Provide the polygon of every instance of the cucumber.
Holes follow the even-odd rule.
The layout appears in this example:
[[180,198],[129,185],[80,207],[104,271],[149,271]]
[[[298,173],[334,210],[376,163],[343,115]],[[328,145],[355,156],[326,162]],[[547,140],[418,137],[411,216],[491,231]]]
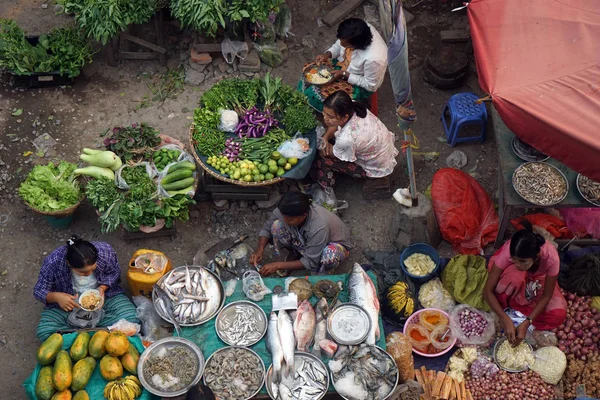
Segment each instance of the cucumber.
[[174,165],[169,168],[169,173],[170,173],[177,170],[184,169],[188,169],[193,171],[197,168],[196,167],[195,163],[192,163],[188,161],[182,161]]
[[178,190],[171,190],[167,191],[167,193],[173,196],[180,194],[186,194],[193,190],[193,185],[184,189]]
[[193,176],[193,171],[185,169],[181,170],[178,170],[172,173],[169,170],[169,173],[162,179],[161,184],[163,185],[167,184],[187,178],[189,178]]
[[166,190],[169,191],[180,190],[188,187],[193,185],[195,183],[195,179],[192,177],[191,177],[179,180],[169,183],[165,184],[161,183],[162,187]]
[[160,164],[160,163],[162,159],[162,157],[160,156],[156,157],[154,157],[153,160],[155,165]]
[[153,159],[154,159],[160,156],[160,151],[155,151],[153,154]]

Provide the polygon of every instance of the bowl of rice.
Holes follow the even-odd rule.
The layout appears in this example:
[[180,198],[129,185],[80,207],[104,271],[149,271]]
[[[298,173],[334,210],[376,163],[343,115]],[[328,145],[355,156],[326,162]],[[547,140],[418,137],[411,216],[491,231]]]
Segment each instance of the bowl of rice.
[[79,304],[81,308],[86,311],[96,311],[101,309],[104,303],[104,297],[98,290],[94,289],[90,289],[83,292],[79,298]]

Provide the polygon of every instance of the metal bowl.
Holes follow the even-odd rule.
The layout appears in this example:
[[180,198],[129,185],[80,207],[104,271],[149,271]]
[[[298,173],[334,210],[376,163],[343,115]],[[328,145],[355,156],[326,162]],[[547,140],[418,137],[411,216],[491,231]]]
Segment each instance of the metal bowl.
[[[505,342],[508,339],[505,337],[501,337],[503,338],[498,339],[494,345],[493,352],[493,358],[494,362],[498,365],[498,367],[508,372],[515,373],[519,373],[527,370],[530,368],[527,366],[523,368],[524,369],[514,370],[506,368],[499,363],[497,359],[497,353],[501,344]],[[529,347],[531,350],[533,355],[533,348],[529,342],[528,341],[524,341]]]
[[[513,173],[512,178],[512,184],[515,191],[521,198],[530,203],[543,207],[549,207],[558,204],[564,200],[568,194],[569,190],[569,183],[564,173],[554,166],[548,163],[544,162],[527,162],[517,167]],[[560,175],[564,181],[565,185],[565,189],[563,195],[556,202],[544,204],[535,202],[525,197],[524,194],[520,193],[515,184],[516,177],[518,172],[519,171],[526,166],[530,165],[532,164],[541,164],[546,166]]]
[[526,143],[521,140],[516,136],[514,136],[511,142],[511,145],[515,155],[524,161],[531,162],[537,162],[544,161],[550,158],[550,157],[543,153]]
[[[389,394],[383,398],[378,400],[385,400],[391,397],[394,392],[395,392],[398,385],[399,379],[399,372],[396,366],[396,379],[394,384]],[[379,346],[373,346],[376,347],[382,352],[392,361],[395,366],[397,364],[396,363],[392,356]],[[331,375],[331,382],[334,388],[335,388],[335,380],[333,376],[333,372],[330,371]],[[346,400],[351,400],[353,399],[349,399],[342,395],[338,392],[337,394],[341,397]]]
[[[248,397],[244,399],[240,398],[235,400],[248,400],[252,398],[258,394],[262,388],[264,384],[265,380],[265,367],[264,363],[258,354],[254,351],[246,347],[238,346],[231,346],[229,347],[221,348],[213,353],[207,360],[205,365],[208,366],[215,355],[221,352],[227,351],[233,349],[241,349],[249,352],[253,354],[260,362],[262,374],[262,380],[257,390]],[[204,385],[210,388],[218,398],[217,392],[206,383],[206,378],[207,377],[203,376],[203,381]],[[228,377],[224,377],[228,380],[235,378],[230,376]]]
[[[138,377],[143,387],[151,393],[160,397],[176,397],[186,393],[195,385],[200,381],[205,367],[204,357],[198,346],[189,340],[178,337],[170,337],[168,338],[160,339],[148,347],[140,356],[137,367],[137,371]],[[154,387],[144,375],[144,365],[148,358],[162,348],[171,348],[176,345],[186,347],[195,355],[198,368],[198,370],[192,382],[181,389],[171,392],[158,389]]]
[[[333,69],[330,67],[326,65],[322,65],[318,66],[315,64],[314,64],[307,66],[304,70],[304,77],[305,81],[311,85],[318,86],[323,86],[328,84],[332,82],[334,78],[333,75]],[[326,82],[320,83],[313,83],[308,77],[309,71],[314,68],[318,70],[316,71],[325,71],[330,72],[331,76]]]
[[[328,387],[329,389],[330,378],[328,373],[328,369],[321,359],[309,353],[297,351],[294,357],[294,364],[297,369],[302,361],[308,361],[317,364],[325,373],[325,385],[326,389],[319,396],[315,396],[313,400],[319,400],[323,398],[327,393]],[[273,385],[272,376],[272,364],[268,370],[266,376],[265,383],[267,392],[271,399],[277,399],[273,392],[272,385]],[[297,380],[292,379],[293,382]]]
[[[223,284],[219,277],[213,272],[205,268],[203,269],[208,272],[210,280],[207,296],[209,300],[207,307],[203,314],[202,318],[198,321],[194,323],[180,323],[179,326],[197,326],[205,323],[217,315],[224,305],[226,296],[225,296]],[[154,291],[152,293],[152,298],[156,311],[162,319],[169,323],[172,323],[169,317],[163,312],[162,308],[157,306],[158,297]],[[169,278],[171,274],[177,271],[185,270],[186,266],[182,266],[172,270],[159,279],[156,284],[161,285],[164,280]],[[194,266],[187,266],[191,272],[204,267]]]
[[[237,301],[226,305],[219,313],[215,321],[215,329],[220,339],[227,344],[231,346],[251,346],[259,342],[263,338],[267,331],[268,323],[266,313],[258,306],[254,303],[249,301]],[[237,340],[231,340],[231,338],[224,334],[222,325],[226,319],[233,320],[239,308],[250,309],[254,314],[254,318],[256,321],[256,325],[260,334],[261,335],[252,340],[248,340],[242,336]]]
[[[85,291],[84,291],[79,298],[78,304],[79,303],[81,309],[85,311],[92,312],[100,310],[103,307],[104,303],[104,298],[97,289],[89,289]],[[93,294],[94,294],[100,298],[100,301],[95,308],[91,309],[85,308],[82,304],[82,299]]]
[[356,345],[361,343],[366,339],[371,328],[372,321],[366,311],[361,307],[354,304],[347,303],[336,306],[330,313],[327,318],[327,331],[334,341],[342,345]]
[[584,195],[580,188],[580,180],[582,176],[581,174],[578,174],[576,181],[576,185],[579,193],[584,199],[595,206],[599,206],[600,208],[600,202],[598,202],[589,198]]

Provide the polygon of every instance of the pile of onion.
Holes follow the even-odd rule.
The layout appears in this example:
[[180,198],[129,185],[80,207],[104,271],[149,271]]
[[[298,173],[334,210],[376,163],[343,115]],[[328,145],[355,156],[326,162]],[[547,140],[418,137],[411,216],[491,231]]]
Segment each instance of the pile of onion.
[[491,378],[489,377],[483,377],[478,379],[468,378],[466,382],[466,386],[471,392],[474,399],[499,400],[551,400],[556,398],[555,393],[551,385],[544,383],[537,373],[530,371],[519,373],[510,373],[501,370]]
[[591,297],[587,296],[578,296],[572,293],[565,292],[561,290],[567,301],[567,316],[563,324],[556,329],[551,330],[556,334],[558,341],[558,347],[568,355],[570,354],[581,360],[585,361],[590,355],[598,350],[598,343],[600,339],[600,313],[595,309],[591,307]]

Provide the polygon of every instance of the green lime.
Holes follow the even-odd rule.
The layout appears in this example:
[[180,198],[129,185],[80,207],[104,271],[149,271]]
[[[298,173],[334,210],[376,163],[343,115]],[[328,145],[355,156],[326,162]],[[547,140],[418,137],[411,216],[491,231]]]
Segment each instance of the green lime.
[[276,174],[278,170],[279,169],[277,165],[270,165],[269,168],[269,172],[273,174]]
[[292,157],[288,158],[288,162],[291,166],[295,166],[298,162],[298,159],[294,157]]
[[281,157],[277,162],[278,166],[284,167],[287,162],[287,160],[285,158]]
[[238,170],[234,171],[233,175],[233,179],[237,180],[240,179],[240,172],[241,171]]
[[284,169],[284,170],[289,171],[292,167],[292,166],[289,162],[285,164]]
[[245,175],[243,179],[243,181],[247,182],[251,182],[252,180],[252,175],[248,174],[249,175]]
[[279,177],[283,176],[284,175],[286,171],[282,168],[279,168],[277,171],[276,175]]
[[260,175],[254,175],[253,177],[253,181],[255,182],[259,182],[261,179],[260,180]]
[[261,174],[259,176],[259,181],[261,181],[265,180],[265,175]]
[[267,165],[270,166],[275,165],[275,166],[277,165],[277,161],[275,160],[268,160]]
[[275,151],[271,154],[271,158],[274,160],[279,160],[281,158],[281,154],[279,152]]
[[252,175],[255,176],[260,175],[260,171],[257,169],[253,169],[252,171]]
[[274,175],[271,173],[269,172],[264,175],[265,179],[266,180],[270,180],[274,178]]
[[264,174],[268,172],[269,171],[269,167],[267,165],[261,164],[258,167],[259,170],[261,174]]

